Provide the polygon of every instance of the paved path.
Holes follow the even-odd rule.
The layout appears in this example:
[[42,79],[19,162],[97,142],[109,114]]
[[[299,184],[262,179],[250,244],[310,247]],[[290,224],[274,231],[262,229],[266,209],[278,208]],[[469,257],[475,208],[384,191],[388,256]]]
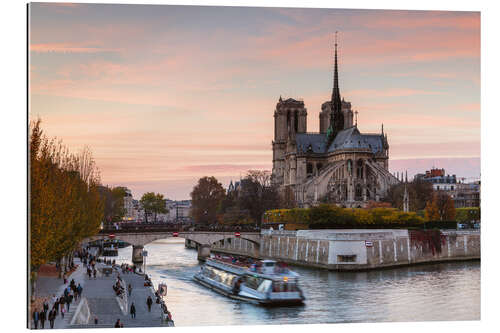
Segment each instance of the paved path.
[[[124,315],[119,306],[114,292],[112,287],[116,282],[118,273],[115,272],[108,277],[98,274],[97,279],[93,279],[87,280],[83,295],[87,299],[91,313],[91,319],[89,324],[83,325],[74,325],[70,328],[88,328],[113,327],[117,319],[120,319],[124,327],[155,327],[162,326],[162,311],[160,305],[153,303],[151,312],[148,311],[146,301],[147,297],[151,295],[154,301],[154,293],[151,287],[144,287],[144,277],[133,273],[127,274],[120,273],[120,276],[128,287],[129,282],[132,286],[132,294],[128,299],[127,314]],[[131,318],[130,311],[130,306],[133,302],[136,308],[136,318]],[[98,325],[94,325],[94,317],[98,316]],[[98,264],[99,269],[103,267],[103,264]]]
[[[63,319],[60,314],[56,318],[54,329],[73,328],[100,328],[113,327],[117,319],[120,319],[124,327],[155,327],[162,326],[162,311],[160,305],[154,302],[149,313],[146,302],[148,295],[155,301],[153,288],[144,286],[144,277],[133,273],[127,274],[119,273],[126,285],[132,284],[132,293],[128,300],[127,313],[125,316],[119,306],[112,286],[116,283],[118,273],[115,271],[111,275],[107,277],[102,274],[101,269],[106,266],[101,263],[97,263],[97,279],[87,277],[85,264],[84,266],[77,257],[73,260],[78,267],[71,275],[68,279],[68,284],[64,285],[62,279],[41,277],[37,282],[36,295],[42,297],[48,297],[49,299],[55,294],[57,298],[63,294],[64,288],[68,286],[71,279],[75,280],[76,285],[80,284],[83,288],[82,297],[87,299],[91,315],[89,324],[81,325],[70,325],[70,322],[80,301],[72,303],[69,310]],[[134,302],[136,309],[136,318],[131,318],[130,313],[130,305]],[[45,323],[45,329],[50,329],[50,325],[47,319]],[[98,325],[94,324],[94,317],[98,317]],[[50,310],[52,307],[52,301],[49,302]]]
[[[68,283],[63,285],[63,279],[52,277],[41,277],[37,279],[37,283],[35,293],[36,297],[45,297],[49,298],[49,311],[51,310],[53,304],[51,299],[54,294],[58,298],[64,294],[64,289],[68,287],[71,279],[75,280],[76,285],[80,284],[82,286],[83,290],[82,296],[85,297],[85,283],[88,279],[85,277],[86,271],[86,267],[80,262],[79,258],[74,258],[74,264],[79,266],[77,268],[68,278]],[[57,329],[67,328],[75,310],[76,310],[80,300],[76,301],[78,302],[73,301],[70,306],[69,312],[66,313],[64,319],[61,316],[60,311],[57,316],[54,324],[54,328]],[[50,329],[50,324],[48,320],[45,321],[45,329]],[[41,326],[39,321],[38,326],[40,330]],[[31,326],[33,327],[33,320],[31,320]]]

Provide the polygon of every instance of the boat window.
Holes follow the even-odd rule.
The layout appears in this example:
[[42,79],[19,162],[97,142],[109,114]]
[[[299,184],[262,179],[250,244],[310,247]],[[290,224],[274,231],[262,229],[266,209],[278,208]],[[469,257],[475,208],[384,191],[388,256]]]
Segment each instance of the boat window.
[[275,292],[297,292],[298,290],[296,283],[273,282],[272,291]]
[[268,290],[272,283],[272,281],[270,280],[264,279],[260,285],[259,286],[257,290],[258,291],[264,293]]
[[257,277],[251,276],[247,276],[246,280],[245,285],[250,288],[253,289],[257,290],[259,286],[261,283],[262,279]]

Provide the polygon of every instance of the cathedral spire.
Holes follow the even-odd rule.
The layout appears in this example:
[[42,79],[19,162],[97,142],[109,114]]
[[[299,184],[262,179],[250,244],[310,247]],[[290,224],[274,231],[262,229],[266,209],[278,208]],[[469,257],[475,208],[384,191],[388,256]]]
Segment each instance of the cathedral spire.
[[335,113],[337,111],[341,111],[341,102],[339,89],[338,78],[338,70],[337,49],[337,30],[335,33],[335,42],[334,47],[335,45],[334,58],[334,78],[332,94],[332,100],[331,98],[333,112]]
[[344,116],[342,112],[342,104],[340,96],[338,78],[338,71],[337,48],[337,31],[335,32],[334,57],[334,78],[331,103],[330,125],[327,132],[327,136],[328,144],[330,144],[338,133],[344,129]]

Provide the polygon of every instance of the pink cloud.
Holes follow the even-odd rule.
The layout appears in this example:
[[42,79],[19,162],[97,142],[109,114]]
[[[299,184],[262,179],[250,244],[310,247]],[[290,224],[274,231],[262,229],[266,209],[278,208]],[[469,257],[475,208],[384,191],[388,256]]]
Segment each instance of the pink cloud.
[[425,90],[414,89],[404,88],[393,88],[391,89],[378,90],[374,89],[362,89],[356,90],[346,91],[343,95],[350,98],[359,96],[374,97],[400,97],[404,96],[425,95],[442,95],[446,94],[445,92]]
[[30,44],[30,51],[40,53],[91,53],[112,52],[116,52],[120,51],[116,49],[104,48],[85,46],[85,44],[77,43],[42,43],[38,44]]

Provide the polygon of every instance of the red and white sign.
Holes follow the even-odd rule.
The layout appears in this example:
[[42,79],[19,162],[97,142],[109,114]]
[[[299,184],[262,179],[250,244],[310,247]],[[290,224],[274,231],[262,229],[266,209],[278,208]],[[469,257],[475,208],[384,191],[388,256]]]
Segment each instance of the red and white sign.
[[113,234],[109,234],[108,236],[109,238],[113,238],[116,236]]
[[235,237],[240,237],[240,232],[235,232]]
[[173,232],[172,236],[174,237],[178,237],[179,233],[177,232]]
[[365,246],[368,247],[373,247],[373,242],[371,241],[365,241]]

